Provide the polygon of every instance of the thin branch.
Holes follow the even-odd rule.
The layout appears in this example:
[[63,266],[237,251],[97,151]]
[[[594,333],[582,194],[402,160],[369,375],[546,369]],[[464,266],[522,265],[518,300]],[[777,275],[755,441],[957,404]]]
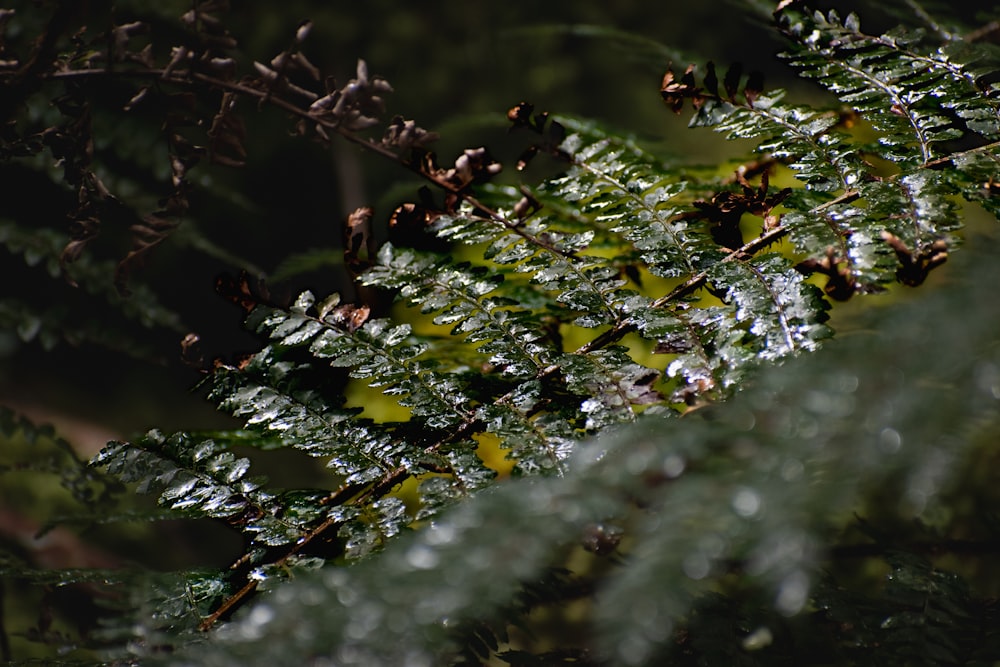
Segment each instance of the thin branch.
[[932,168],[954,163],[955,160],[967,156],[979,153],[993,151],[1000,148],[1000,141],[998,141],[973,148],[968,150],[955,153],[925,162],[921,166],[921,168]]
[[1000,30],[1000,21],[994,20],[968,33],[963,39],[965,41],[970,43],[981,40]]
[[[202,620],[198,627],[200,631],[208,631],[218,622],[220,618],[228,613],[241,603],[256,590],[259,582],[251,578],[238,591],[229,597],[210,615]],[[300,538],[286,554],[272,563],[280,567],[284,565],[293,557],[303,551],[311,542],[337,524],[336,520],[332,518],[327,519]],[[359,485],[347,485],[336,491],[323,501],[322,505],[337,506],[344,504],[357,494],[360,489]],[[237,561],[237,565],[244,561],[245,557]]]
[[220,79],[198,72],[187,72],[186,76],[164,69],[140,69],[124,71],[116,70],[113,74],[104,67],[51,73],[47,78],[59,80],[85,77],[126,76],[145,78],[156,78],[166,83],[182,86],[193,86],[196,82],[221,90],[237,93],[277,107],[297,117],[336,133],[346,140],[400,165],[423,178],[442,190],[459,198],[483,213],[490,219],[533,244],[546,250],[567,258],[575,258],[575,253],[561,249],[525,231],[519,221],[511,222],[497,211],[484,204],[465,189],[456,186],[422,169],[403,157],[382,145],[344,128],[336,121],[316,117],[307,110],[274,94],[272,89],[262,90],[237,82]]

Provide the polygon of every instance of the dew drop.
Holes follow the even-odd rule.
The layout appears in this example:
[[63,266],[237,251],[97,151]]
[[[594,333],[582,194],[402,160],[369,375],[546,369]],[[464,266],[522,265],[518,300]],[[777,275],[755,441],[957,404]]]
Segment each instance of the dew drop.
[[663,472],[667,477],[669,479],[674,479],[682,474],[686,466],[684,459],[676,454],[669,455],[663,462],[662,467]]
[[740,430],[749,431],[753,430],[756,423],[756,418],[754,413],[749,410],[739,409],[733,409],[729,416],[729,420],[733,427]]
[[705,578],[710,573],[710,563],[703,553],[695,553],[686,557],[682,563],[682,568],[687,576],[693,580],[700,580]]
[[639,665],[644,663],[649,656],[650,648],[648,642],[637,637],[632,637],[620,643],[617,648],[619,656],[623,664],[630,665]]
[[975,370],[975,380],[978,387],[982,390],[991,394],[994,399],[1000,399],[1000,371],[997,366],[991,363],[981,363]]
[[349,607],[356,603],[359,597],[357,591],[350,587],[343,587],[338,589],[336,594],[339,602],[345,607]]
[[264,626],[274,619],[275,613],[273,609],[267,604],[258,604],[252,608],[241,627],[242,633],[245,639],[258,639],[264,635]]
[[759,494],[752,489],[744,488],[737,491],[732,500],[732,506],[735,512],[740,516],[744,518],[751,518],[759,512],[761,507],[761,500]]
[[856,391],[859,386],[860,382],[857,376],[849,374],[843,374],[838,377],[837,380],[838,389],[845,393],[852,393]]
[[438,554],[431,548],[424,544],[415,544],[406,552],[406,561],[412,567],[419,570],[426,570],[434,568],[438,564],[439,560]]
[[807,600],[809,585],[809,578],[803,571],[795,571],[784,579],[780,585],[776,601],[776,606],[779,612],[788,616],[796,614],[804,607]]
[[435,523],[425,535],[425,540],[427,544],[436,546],[450,543],[455,540],[456,530],[454,526],[450,524],[439,524]]
[[625,461],[625,467],[629,474],[636,475],[644,473],[649,467],[649,448],[641,448],[629,455]]
[[894,429],[886,427],[881,432],[879,436],[879,444],[880,448],[883,452],[891,454],[896,452],[900,449],[902,441],[901,435]]
[[755,651],[763,649],[772,644],[774,639],[772,631],[767,626],[760,626],[744,638],[741,643],[744,650],[751,651]]

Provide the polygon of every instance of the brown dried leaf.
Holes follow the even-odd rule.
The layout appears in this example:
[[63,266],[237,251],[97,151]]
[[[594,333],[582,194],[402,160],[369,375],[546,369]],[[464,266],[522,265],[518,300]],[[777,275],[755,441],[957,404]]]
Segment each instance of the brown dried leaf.
[[805,275],[809,275],[813,273],[822,273],[828,277],[827,283],[824,287],[824,292],[833,299],[840,301],[847,301],[856,293],[862,291],[862,286],[855,281],[848,266],[842,265],[843,260],[837,256],[836,249],[832,246],[827,248],[825,256],[821,259],[809,258],[797,264],[794,268]]
[[520,191],[523,196],[513,207],[513,213],[519,222],[534,214],[542,208],[542,205],[525,186],[521,186]]
[[759,71],[754,71],[749,74],[748,80],[744,88],[744,96],[749,107],[753,107],[754,102],[762,92],[764,88],[763,73]]
[[235,113],[236,95],[231,92],[225,92],[222,98],[219,110],[213,118],[212,124],[206,135],[211,139],[208,149],[210,161],[214,163],[237,167],[243,167],[247,154],[242,142],[246,137],[246,131],[243,119]]
[[313,26],[313,22],[307,19],[301,22],[297,28],[295,35],[295,40],[300,44],[304,42],[310,33]]
[[190,332],[185,335],[180,344],[181,350],[181,360],[186,365],[201,370],[206,370],[204,353],[201,344],[200,338],[195,332]]
[[240,272],[239,277],[234,277],[227,273],[217,276],[215,283],[216,292],[229,301],[235,304],[248,313],[258,305],[270,303],[270,293],[263,279],[251,276],[246,270]]
[[332,309],[328,314],[324,315],[322,319],[326,322],[345,328],[351,333],[362,327],[370,315],[370,307],[366,305],[356,306],[353,304],[342,304]]
[[344,252],[345,262],[351,273],[357,276],[371,265],[371,259],[374,255],[374,240],[371,230],[371,219],[374,213],[373,209],[369,207],[361,207],[352,212],[348,217],[345,223],[344,234]]
[[428,131],[416,125],[414,120],[406,120],[401,116],[395,115],[387,127],[382,139],[382,145],[403,151],[413,148],[424,148],[429,144],[440,138],[436,133]]
[[[130,229],[132,236],[133,248],[119,263],[116,269],[114,282],[117,289],[123,296],[129,293],[127,284],[132,272],[143,266],[147,260],[150,253],[170,235],[180,223],[171,217],[172,213],[166,210],[162,210],[143,216],[141,224],[133,225]],[[171,207],[178,208],[178,204],[173,202]]]
[[896,273],[897,279],[902,283],[909,286],[918,286],[924,282],[931,270],[947,262],[948,250],[947,243],[941,239],[936,240],[928,246],[912,252],[901,239],[884,229],[881,234],[884,241],[893,248],[900,263]]

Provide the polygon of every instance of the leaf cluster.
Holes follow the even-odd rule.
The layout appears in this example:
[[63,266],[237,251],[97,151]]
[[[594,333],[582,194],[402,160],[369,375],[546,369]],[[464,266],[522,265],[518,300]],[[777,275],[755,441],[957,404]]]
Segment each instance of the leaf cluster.
[[[358,61],[355,78],[339,86],[312,64],[303,49],[312,25],[302,22],[279,55],[243,69],[220,1],[199,0],[181,17],[182,37],[159,57],[138,20],[62,41],[71,10],[59,3],[31,56],[11,54],[9,72],[0,73],[7,124],[0,151],[6,159],[52,157],[73,193],[72,234],[58,255],[14,223],[0,242],[69,276],[82,275],[104,221],[131,218],[131,247],[105,275],[121,294],[150,253],[169,241],[192,205],[190,171],[209,164],[238,168],[248,159],[241,106],[274,106],[291,117],[293,134],[322,143],[346,141],[419,176],[428,185],[386,220],[393,242],[376,243],[374,211],[361,207],[345,223],[343,262],[357,282],[358,302],[306,292],[285,301],[248,276],[219,282],[219,292],[242,308],[262,347],[244,358],[205,360],[192,333],[183,343],[188,359],[202,369],[209,400],[244,423],[240,430],[149,434],[108,444],[92,465],[156,498],[166,517],[211,519],[242,535],[244,547],[229,569],[167,577],[143,598],[135,585],[108,636],[128,645],[129,660],[178,664],[477,664],[494,658],[512,665],[807,662],[817,655],[862,660],[921,658],[961,664],[976,650],[996,658],[991,608],[954,575],[889,538],[867,557],[893,568],[884,586],[862,594],[838,580],[867,576],[857,568],[820,580],[846,522],[885,484],[900,492],[886,522],[930,517],[954,470],[995,427],[996,367],[992,313],[969,326],[934,326],[987,300],[989,279],[968,279],[939,300],[884,316],[879,334],[818,349],[827,338],[830,302],[926,282],[958,242],[963,198],[993,212],[1000,112],[995,84],[996,53],[972,40],[907,28],[868,36],[856,16],[816,13],[787,0],[772,13],[776,30],[788,39],[787,62],[839,98],[834,109],[795,104],[734,64],[720,79],[714,65],[664,75],[660,93],[670,111],[695,110],[691,124],[755,143],[758,156],[724,177],[664,161],[633,139],[583,120],[540,113],[526,102],[509,109],[510,137],[522,142],[516,186],[500,179],[504,166],[481,146],[442,160],[431,150],[436,135],[404,117],[383,118],[390,84]],[[127,89],[126,112],[161,115],[169,188],[161,200],[140,214],[121,203],[94,167],[95,126],[89,80]],[[279,489],[257,472],[246,448],[295,450],[324,463],[334,481],[325,489]],[[564,614],[576,603],[594,631],[591,639],[532,640],[535,614]],[[27,127],[17,112],[48,87],[60,88],[57,123]],[[142,298],[134,316],[144,323],[177,324],[154,300]],[[390,396],[400,409],[387,417],[358,404],[357,395]],[[372,294],[390,295],[410,311],[402,319]],[[908,653],[916,628],[927,627],[924,650]],[[22,337],[34,337],[31,316],[15,312]],[[979,635],[956,629],[971,617],[982,623]],[[529,179],[541,162],[557,175]],[[799,635],[821,648],[801,653]],[[942,532],[969,528],[946,520]]]

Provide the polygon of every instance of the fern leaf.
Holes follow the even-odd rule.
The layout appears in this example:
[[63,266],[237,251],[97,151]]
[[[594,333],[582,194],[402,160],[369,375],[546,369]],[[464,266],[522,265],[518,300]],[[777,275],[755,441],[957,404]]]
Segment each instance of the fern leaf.
[[482,343],[479,350],[490,355],[489,360],[505,376],[516,379],[532,377],[552,363],[555,353],[536,315],[517,306],[517,302],[510,298],[499,296],[483,298],[497,289],[503,278],[502,274],[488,272],[486,267],[471,267],[467,264],[456,265],[441,258],[420,255],[414,251],[401,250],[387,243],[379,251],[377,264],[362,277],[362,284],[399,289],[401,297],[413,304],[419,304],[423,313],[439,312],[433,323],[454,325],[452,335],[466,335],[467,342]]
[[[248,459],[237,457],[211,440],[200,441],[185,434],[177,434],[167,437],[153,430],[136,444],[117,442],[109,444],[93,459],[93,464],[102,466],[125,482],[136,482],[140,493],[158,492],[160,504],[187,516],[201,516],[222,519],[250,534],[254,540],[262,544],[277,545],[295,542],[307,532],[309,523],[317,518],[316,509],[303,516],[298,512],[288,512],[280,498],[262,488],[264,479],[247,476],[250,464]],[[308,503],[300,503],[299,507],[308,507]]]
[[[82,308],[67,308],[65,303],[58,304],[36,299],[23,301],[12,296],[0,297],[0,322],[16,332],[23,342],[39,341],[45,349],[51,349],[61,342],[73,344],[92,343],[125,352],[139,358],[155,359],[154,352],[146,339],[150,331],[167,331],[173,334],[186,331],[179,315],[162,304],[159,298],[148,285],[136,284],[132,298],[122,298],[113,282],[114,264],[84,257],[65,267],[60,264],[60,256],[68,240],[68,235],[46,229],[26,230],[14,222],[0,220],[0,245],[13,255],[19,256],[27,267],[35,271],[44,271],[47,278],[64,278],[72,285],[80,285],[88,295]],[[127,325],[110,329],[94,319],[92,312],[98,308],[110,308]]]
[[728,395],[755,363],[755,356],[749,348],[741,344],[744,338],[743,332],[733,325],[733,313],[728,307],[718,306],[693,308],[682,302],[672,309],[649,309],[637,311],[633,318],[638,331],[643,337],[656,342],[655,353],[673,355],[666,364],[665,375],[677,380],[678,386],[668,399],[674,404],[690,404],[701,400]]
[[587,418],[586,428],[593,432],[615,423],[633,421],[636,417],[634,407],[659,403],[664,399],[654,387],[660,376],[660,372],[642,366],[632,361],[625,348],[615,346],[581,355],[565,355],[560,363],[569,390],[588,397],[579,408]]
[[578,398],[564,405],[564,410],[535,413],[546,397],[543,384],[536,380],[521,383],[501,400],[480,409],[479,415],[489,432],[499,435],[501,447],[509,450],[509,457],[516,461],[515,473],[529,475],[559,475],[564,472],[565,462],[581,435],[577,426],[577,407],[580,403]]
[[958,188],[966,199],[980,204],[993,215],[1000,215],[1000,188],[997,183],[997,175],[1000,171],[1000,153],[993,151],[971,151],[954,158],[955,169],[948,174],[951,182]]
[[748,262],[730,262],[717,264],[709,271],[710,279],[733,302],[735,322],[747,327],[747,335],[753,340],[749,344],[762,359],[775,359],[804,350],[816,350],[819,341],[831,335],[829,328],[822,324],[827,318],[825,311],[829,308],[818,289],[802,280],[802,276],[792,269],[787,260],[779,255],[768,254],[756,257]]
[[[934,144],[961,137],[968,128],[989,138],[996,137],[999,106],[996,99],[983,95],[975,73],[952,61],[946,52],[923,52],[922,33],[898,29],[888,35],[874,37],[861,33],[858,18],[852,14],[842,21],[835,11],[827,15],[817,12],[804,21],[785,23],[799,47],[789,56],[790,62],[801,69],[803,76],[814,78],[871,121],[881,135],[879,140],[889,158],[909,166],[931,161],[935,156]],[[951,118],[951,111],[972,124],[971,128],[958,126]],[[913,156],[904,147],[912,145],[919,149]]]
[[[989,309],[973,321],[955,321],[941,314],[983,303],[993,289],[978,263],[993,250],[973,259],[961,286],[926,302],[877,314],[897,324],[892,335],[847,338],[836,352],[828,349],[758,373],[753,389],[712,410],[713,419],[672,421],[651,418],[578,447],[563,477],[515,480],[476,497],[438,518],[433,525],[394,541],[377,559],[346,569],[327,569],[288,581],[271,596],[206,644],[176,656],[175,665],[196,658],[205,665],[238,665],[249,659],[274,660],[326,655],[344,664],[449,663],[459,651],[448,631],[456,623],[490,617],[546,572],[560,551],[579,542],[587,527],[616,517],[630,527],[629,567],[608,570],[592,618],[599,631],[596,650],[620,664],[652,664],[677,647],[677,628],[700,589],[724,585],[737,567],[764,590],[778,614],[793,615],[812,603],[832,620],[847,620],[828,604],[832,596],[820,587],[811,598],[818,560],[817,540],[864,492],[901,478],[907,494],[899,511],[906,516],[935,511],[934,500],[956,462],[975,448],[976,433],[956,434],[954,423],[976,424],[975,432],[996,428],[996,313]],[[967,618],[966,593],[954,577],[898,560],[887,592],[892,602],[870,613],[877,623],[892,619],[867,646],[917,642],[929,662],[949,661],[970,644],[953,630]],[[835,659],[859,654],[850,648],[831,644]],[[870,365],[872,352],[883,355],[885,364]],[[272,637],[293,638],[278,645]]]
[[243,371],[225,370],[216,373],[211,397],[217,401],[222,409],[247,420],[247,426],[285,445],[300,449],[312,456],[330,457],[327,465],[351,484],[369,482],[393,470],[399,465],[407,448],[395,439],[388,430],[366,419],[356,419],[359,409],[339,408],[314,390],[294,388],[297,377],[304,369],[288,362],[279,362],[271,348],[264,348]]
[[756,150],[788,163],[798,179],[811,189],[820,192],[845,192],[867,179],[872,169],[861,157],[857,146],[848,141],[842,133],[835,131],[840,122],[840,116],[837,112],[784,103],[785,92],[773,91],[755,99],[752,106],[743,107],[724,101],[708,100],[692,119],[691,126],[708,126],[732,139],[752,139],[760,141]]

